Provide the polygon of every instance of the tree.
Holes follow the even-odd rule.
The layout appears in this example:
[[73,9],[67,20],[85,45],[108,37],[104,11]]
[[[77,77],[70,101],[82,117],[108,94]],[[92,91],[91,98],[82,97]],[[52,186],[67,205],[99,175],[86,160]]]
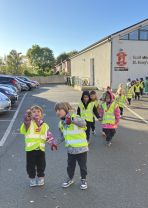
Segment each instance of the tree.
[[51,69],[52,66],[54,66],[55,61],[54,57],[53,52],[52,50],[46,47],[41,48],[39,45],[33,45],[32,48],[28,49],[27,54],[27,56],[29,60],[33,67],[37,68],[37,69],[45,71],[47,69]]
[[22,74],[21,67],[22,56],[19,55],[22,53],[19,53],[15,50],[10,50],[12,51],[8,54],[10,55],[7,55],[6,59],[6,63],[7,67],[10,72],[11,73],[15,75],[20,74]]
[[57,58],[56,60],[56,64],[58,64],[69,58],[74,55],[78,53],[78,52],[74,50],[75,51],[71,51],[67,53],[65,53],[65,52],[60,54]]
[[69,58],[69,55],[67,53],[63,53],[59,55],[56,60],[56,64],[58,64]]

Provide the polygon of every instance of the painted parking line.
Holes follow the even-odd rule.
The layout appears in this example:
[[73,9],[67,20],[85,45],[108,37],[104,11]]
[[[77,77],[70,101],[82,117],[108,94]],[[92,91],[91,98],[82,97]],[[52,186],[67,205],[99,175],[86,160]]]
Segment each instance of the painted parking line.
[[146,124],[148,124],[148,121],[144,119],[144,118],[134,111],[129,108],[128,106],[124,105],[126,109],[137,117],[141,120]]
[[27,94],[26,92],[24,95],[24,96],[21,101],[18,108],[15,113],[10,123],[5,132],[5,133],[0,141],[0,146],[2,147],[6,141],[10,133],[14,123],[16,119],[20,109]]

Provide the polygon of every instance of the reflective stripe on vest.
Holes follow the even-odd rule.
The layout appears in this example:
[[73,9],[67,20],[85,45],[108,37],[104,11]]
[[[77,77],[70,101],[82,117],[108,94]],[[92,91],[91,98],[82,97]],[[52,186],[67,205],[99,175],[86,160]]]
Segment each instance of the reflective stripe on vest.
[[[38,129],[38,127],[34,121],[31,121],[31,123],[29,129],[24,133],[25,135],[25,149],[26,151],[30,151],[34,150],[38,148],[43,151],[45,151],[45,144],[47,137],[47,132],[49,128],[47,124],[43,123],[41,126],[41,128],[39,132],[36,132],[36,129]],[[20,127],[23,128],[23,127],[24,126]]]
[[80,114],[81,118],[82,118],[87,121],[89,122],[93,122],[93,118],[94,114],[93,112],[94,104],[93,102],[90,102],[87,107],[88,108],[85,108],[83,103],[79,104],[80,112]]
[[[62,124],[62,120],[61,122],[60,120],[59,127],[61,130],[63,134],[65,141],[65,146],[68,147],[76,147],[74,148],[81,147],[87,147],[88,145],[88,143],[86,139],[86,134],[83,128],[79,127],[72,123],[71,124],[66,126],[66,127]],[[75,116],[73,113],[72,117],[74,118]]]
[[104,103],[102,104],[103,112],[103,117],[102,124],[115,124],[115,116],[114,112],[116,107],[117,107],[116,102],[113,102],[108,109],[106,103]]

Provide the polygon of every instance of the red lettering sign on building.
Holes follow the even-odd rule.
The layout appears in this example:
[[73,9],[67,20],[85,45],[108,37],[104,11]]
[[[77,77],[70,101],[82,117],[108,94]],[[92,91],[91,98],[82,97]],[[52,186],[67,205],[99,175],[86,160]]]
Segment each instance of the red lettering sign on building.
[[118,52],[116,56],[117,56],[117,62],[116,62],[118,66],[125,66],[127,64],[126,59],[127,54],[125,52],[121,51],[122,52]]

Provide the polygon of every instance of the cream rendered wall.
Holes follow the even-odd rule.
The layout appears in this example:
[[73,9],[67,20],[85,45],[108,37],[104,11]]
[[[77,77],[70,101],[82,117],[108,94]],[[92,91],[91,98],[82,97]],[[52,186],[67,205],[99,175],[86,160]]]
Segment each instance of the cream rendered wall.
[[[124,40],[119,40],[119,36],[116,37],[112,39],[112,61],[113,59],[112,66],[112,87],[113,89],[117,88],[118,84],[121,83],[126,83],[128,78],[134,79],[142,77],[145,78],[147,75],[148,77],[148,41],[144,41]],[[122,49],[126,54],[125,62],[126,61],[127,62],[124,67],[128,67],[128,71],[116,71],[115,72],[114,67],[117,67],[117,53]]]
[[110,80],[111,54],[111,42],[107,41],[107,42],[81,54],[71,59],[71,76],[77,76],[83,79],[88,78],[90,79],[90,74],[91,76],[90,69],[90,59],[93,58],[94,58],[95,80],[95,85],[101,89],[104,88],[106,88],[106,86],[110,85]]

